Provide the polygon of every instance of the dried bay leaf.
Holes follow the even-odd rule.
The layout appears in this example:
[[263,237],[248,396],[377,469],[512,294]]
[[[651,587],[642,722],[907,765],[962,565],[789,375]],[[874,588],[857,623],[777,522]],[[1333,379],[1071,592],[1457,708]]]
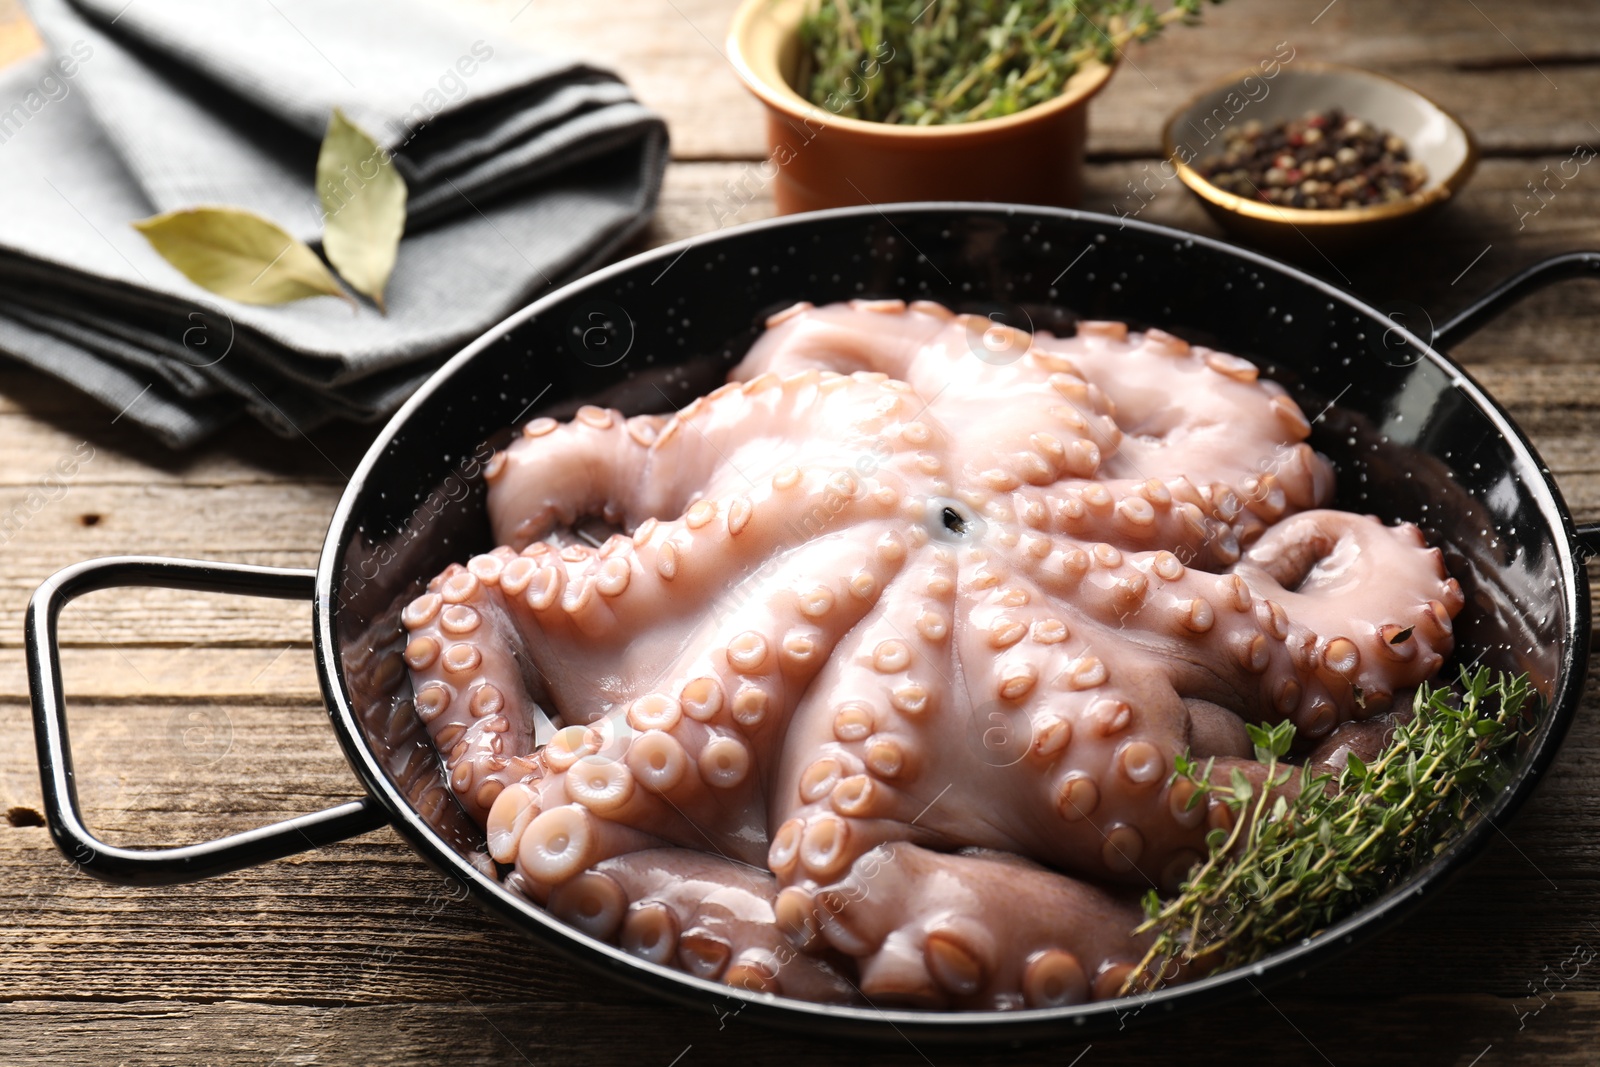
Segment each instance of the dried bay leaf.
[[160,255],[192,281],[211,292],[248,304],[273,305],[323,295],[351,299],[312,249],[263,216],[242,209],[227,207],[201,207],[172,211],[132,223]]
[[383,292],[394,267],[406,217],[407,188],[389,153],[337,109],[333,110],[319,154],[316,169],[316,186],[325,217],[323,246],[330,262],[354,289],[372,298],[380,309],[384,308]]

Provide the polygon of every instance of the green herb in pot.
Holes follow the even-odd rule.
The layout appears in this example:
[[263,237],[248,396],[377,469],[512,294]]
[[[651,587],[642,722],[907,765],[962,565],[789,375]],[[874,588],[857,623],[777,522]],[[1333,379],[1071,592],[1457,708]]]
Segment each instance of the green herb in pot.
[[795,85],[804,96],[834,114],[862,120],[917,125],[961,123],[1013,114],[1056,97],[1081,66],[1096,61],[1109,63],[1126,44],[1152,38],[1171,22],[1196,19],[1204,0],[1177,0],[1158,14],[1153,5],[1125,0],[817,0],[801,22],[802,61]]

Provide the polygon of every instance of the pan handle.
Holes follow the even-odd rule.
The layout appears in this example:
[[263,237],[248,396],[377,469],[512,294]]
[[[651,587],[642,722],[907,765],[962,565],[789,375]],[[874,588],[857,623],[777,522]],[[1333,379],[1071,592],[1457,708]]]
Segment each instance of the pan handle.
[[1600,520],[1575,523],[1575,538],[1583,559],[1593,559],[1600,556]]
[[154,557],[120,556],[91,560],[64,568],[45,581],[32,596],[26,613],[25,638],[36,742],[46,814],[54,843],[78,869],[101,879],[121,884],[158,885],[192,881],[273,860],[376,829],[388,821],[371,797],[204,843],[161,849],[124,848],[103,843],[84,824],[77,794],[66,722],[56,625],[63,606],[84,593],[120,586],[163,587],[292,599],[310,598],[314,590],[314,571]]
[[1475,332],[1517,301],[1555,281],[1587,276],[1600,278],[1600,252],[1575,252],[1552,257],[1531,266],[1500,284],[1436,329],[1432,341],[1433,347],[1441,352],[1447,350]]
[[[1475,332],[1516,302],[1553,282],[1586,276],[1600,278],[1600,252],[1573,252],[1552,257],[1534,264],[1498,285],[1438,328],[1432,339],[1433,347],[1443,352]],[[1591,559],[1600,556],[1600,522],[1576,523],[1575,534],[1578,547],[1584,556]]]

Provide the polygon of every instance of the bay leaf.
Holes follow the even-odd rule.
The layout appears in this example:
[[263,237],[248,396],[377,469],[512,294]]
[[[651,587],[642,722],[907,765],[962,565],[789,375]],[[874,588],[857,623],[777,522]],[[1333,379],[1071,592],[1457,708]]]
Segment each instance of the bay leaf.
[[380,309],[384,308],[383,292],[394,268],[406,217],[407,186],[395,167],[392,156],[339,110],[333,110],[320,150],[316,170],[316,186],[325,216],[323,246],[330,262],[354,289],[372,298]]
[[132,223],[159,254],[197,285],[219,295],[248,304],[275,305],[316,296],[332,296],[351,300],[315,252],[271,221],[250,211],[229,207],[200,207],[172,211]]

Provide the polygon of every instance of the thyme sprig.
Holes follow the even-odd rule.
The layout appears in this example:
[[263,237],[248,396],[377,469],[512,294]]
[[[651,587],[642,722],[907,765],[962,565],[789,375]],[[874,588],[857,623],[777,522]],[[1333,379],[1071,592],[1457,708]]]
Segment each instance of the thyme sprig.
[[1531,718],[1533,690],[1525,675],[1512,677],[1481,667],[1463,671],[1456,686],[1423,686],[1417,692],[1411,721],[1397,726],[1389,746],[1369,765],[1352,752],[1337,777],[1283,763],[1295,737],[1292,723],[1248,728],[1258,759],[1267,766],[1263,783],[1253,783],[1235,769],[1226,783],[1211,782],[1213,764],[1182,758],[1175,773],[1197,787],[1190,804],[1205,803],[1208,795],[1220,797],[1233,814],[1231,829],[1213,829],[1208,836],[1209,856],[1193,870],[1175,897],[1163,901],[1153,889],[1144,900],[1146,919],[1136,933],[1155,933],[1154,942],[1125,985],[1125,991],[1153,989],[1179,974],[1230,968],[1255,962],[1280,945],[1311,936],[1375,898],[1445,847],[1505,765],[1494,756],[1516,739]]
[[802,64],[795,86],[810,100],[837,115],[871,121],[924,125],[957,123],[1012,114],[1059,95],[1069,78],[1086,64],[1097,60],[1108,64],[1128,44],[1153,38],[1174,21],[1195,21],[1205,0],[1172,0],[1171,6],[1158,12],[1152,4],[1135,0],[813,0],[801,23]]

